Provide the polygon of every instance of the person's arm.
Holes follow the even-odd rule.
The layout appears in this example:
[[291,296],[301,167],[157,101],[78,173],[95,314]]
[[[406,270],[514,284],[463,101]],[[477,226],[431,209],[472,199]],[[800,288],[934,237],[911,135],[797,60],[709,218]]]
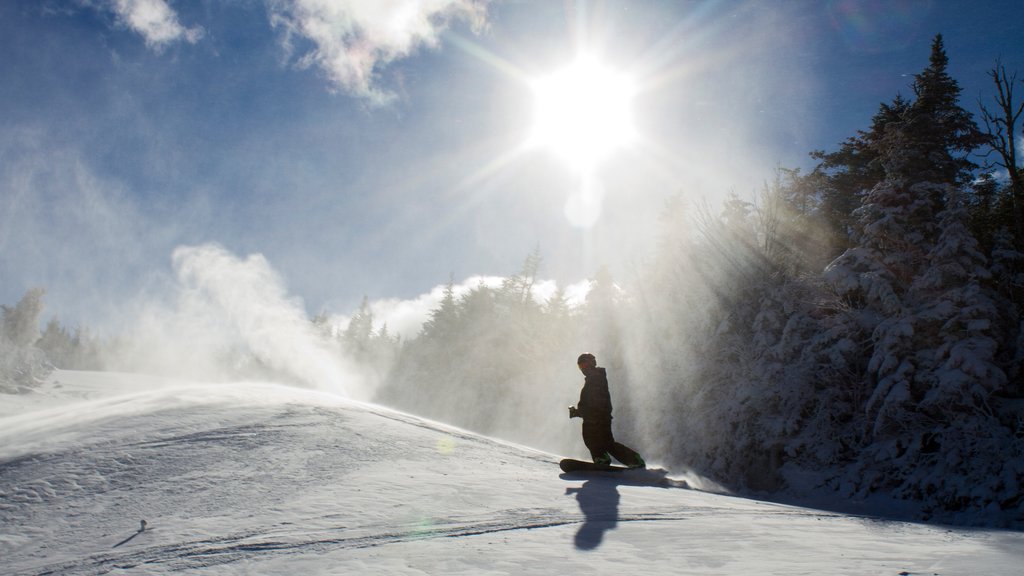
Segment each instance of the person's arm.
[[585,418],[584,416],[587,412],[589,404],[588,397],[589,396],[588,389],[585,384],[581,391],[580,398],[575,408],[575,417]]
[[579,401],[576,406],[570,406],[569,409],[570,419],[578,417],[582,418],[586,404],[586,399],[587,389],[585,385],[582,390]]

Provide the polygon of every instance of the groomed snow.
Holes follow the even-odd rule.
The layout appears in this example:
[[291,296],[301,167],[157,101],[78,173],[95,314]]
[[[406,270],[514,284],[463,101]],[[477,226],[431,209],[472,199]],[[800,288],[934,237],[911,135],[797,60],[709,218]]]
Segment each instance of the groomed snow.
[[29,394],[0,397],[0,572],[6,574],[158,574],[174,572],[233,574],[682,574],[1019,575],[1024,564],[1024,533],[1008,531],[974,530],[880,520],[749,500],[688,489],[683,477],[651,471],[581,477],[559,475],[557,456],[483,437],[404,414],[318,392],[264,383],[190,383],[135,375],[57,371],[47,384]]

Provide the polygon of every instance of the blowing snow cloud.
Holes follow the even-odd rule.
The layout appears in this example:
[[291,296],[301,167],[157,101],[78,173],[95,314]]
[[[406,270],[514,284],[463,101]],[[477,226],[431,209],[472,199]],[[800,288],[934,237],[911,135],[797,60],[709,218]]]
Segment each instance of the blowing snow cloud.
[[172,375],[208,378],[235,378],[240,367],[232,364],[232,358],[252,358],[271,371],[274,377],[284,376],[305,386],[361,398],[358,380],[343,360],[315,330],[298,299],[289,296],[283,280],[261,254],[240,258],[216,244],[177,247],[172,256],[178,291],[176,302],[170,307],[154,305],[140,314],[122,353],[127,368]]

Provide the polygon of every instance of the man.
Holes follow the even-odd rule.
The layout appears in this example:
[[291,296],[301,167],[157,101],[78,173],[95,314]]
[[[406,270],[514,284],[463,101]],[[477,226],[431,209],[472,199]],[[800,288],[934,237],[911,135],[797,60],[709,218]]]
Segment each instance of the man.
[[569,406],[570,418],[579,417],[583,419],[582,432],[584,442],[591,454],[594,463],[603,466],[610,466],[612,457],[630,468],[646,468],[645,462],[637,452],[615,441],[611,430],[612,407],[605,368],[598,367],[595,356],[586,352],[579,356],[577,362],[578,367],[585,376],[585,380],[577,406]]

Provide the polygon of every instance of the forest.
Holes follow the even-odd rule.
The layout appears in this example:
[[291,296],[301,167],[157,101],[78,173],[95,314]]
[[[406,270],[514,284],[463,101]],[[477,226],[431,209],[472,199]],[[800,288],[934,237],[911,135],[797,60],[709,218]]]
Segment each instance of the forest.
[[[957,523],[963,512],[982,513],[989,523],[1007,525],[1022,521],[1024,476],[1024,324],[1024,172],[1017,154],[1023,105],[1014,91],[1022,83],[997,62],[990,72],[994,95],[973,114],[962,106],[959,83],[950,76],[942,36],[935,37],[927,67],[913,77],[910,94],[882,103],[866,127],[830,150],[813,151],[813,170],[778,169],[754,199],[734,195],[717,207],[695,201],[700,191],[687,191],[667,202],[657,226],[657,249],[640,259],[628,278],[615,278],[605,268],[596,272],[584,305],[572,306],[562,290],[544,299],[535,291],[544,269],[540,249],[526,256],[520,271],[497,286],[483,284],[457,295],[453,282],[416,337],[399,339],[377,322],[366,300],[345,326],[334,326],[324,313],[313,319],[319,333],[374,380],[377,402],[476,431],[556,452],[580,443],[564,409],[576,399],[582,379],[573,362],[580,352],[593,352],[608,372],[613,394],[616,436],[666,468],[691,470],[730,489],[758,493],[789,491],[825,493],[838,500],[864,500],[880,495],[912,503],[919,519]],[[54,319],[40,331],[43,291],[35,288],[14,306],[4,306],[0,352],[0,379],[7,390],[27,389],[50,368],[115,369],[104,349],[117,347],[82,330],[71,333]]]

